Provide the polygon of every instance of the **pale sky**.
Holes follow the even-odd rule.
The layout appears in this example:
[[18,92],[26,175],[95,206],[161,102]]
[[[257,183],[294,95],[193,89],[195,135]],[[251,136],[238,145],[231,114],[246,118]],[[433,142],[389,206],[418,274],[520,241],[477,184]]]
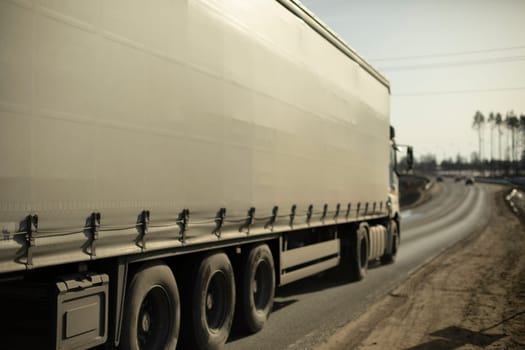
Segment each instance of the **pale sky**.
[[[352,47],[388,78],[391,84],[391,112],[392,124],[396,127],[398,143],[414,144],[416,155],[434,153],[438,158],[453,157],[459,152],[467,157],[478,148],[477,134],[472,128],[473,114],[479,109],[486,117],[492,111],[504,114],[513,109],[517,115],[525,114],[525,1],[518,0],[302,0],[300,1],[337,33]],[[487,127],[484,150],[484,158],[490,158],[489,131]],[[494,154],[497,155],[497,143],[494,141]]]

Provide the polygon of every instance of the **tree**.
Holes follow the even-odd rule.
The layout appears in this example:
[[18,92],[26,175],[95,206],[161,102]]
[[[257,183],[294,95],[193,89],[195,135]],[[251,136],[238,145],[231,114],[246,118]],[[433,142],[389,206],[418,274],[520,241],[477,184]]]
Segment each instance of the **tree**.
[[490,160],[492,163],[493,159],[493,131],[496,125],[495,124],[496,117],[494,113],[492,112],[490,112],[489,116],[487,121],[490,126]]
[[520,120],[521,140],[521,169],[524,169],[525,167],[525,115],[523,114],[521,115],[520,116]]
[[454,162],[452,158],[446,158],[448,159],[443,159],[440,164],[440,169],[446,171],[455,170],[455,166]]
[[476,111],[475,115],[474,116],[473,125],[472,123],[473,128],[478,130],[478,137],[479,151],[478,153],[480,158],[482,158],[482,129],[484,125],[485,119],[483,115],[480,111]]
[[511,153],[510,160],[512,161],[516,161],[516,136],[515,138],[516,133],[519,129],[520,125],[518,117],[515,115],[513,111],[509,111],[506,116],[505,121],[505,123],[510,132],[511,140]]
[[437,169],[437,165],[436,156],[433,154],[427,154],[420,156],[418,162],[415,164],[414,169],[415,169],[422,172],[435,172]]
[[501,114],[499,113],[497,113],[495,117],[495,121],[494,122],[498,130],[498,157],[500,161],[502,160],[501,145],[501,136],[503,133],[503,131],[501,129],[503,123],[503,119]]
[[454,163],[455,168],[461,172],[462,170],[466,169],[467,165],[467,160],[462,155],[458,153],[456,156],[455,165]]

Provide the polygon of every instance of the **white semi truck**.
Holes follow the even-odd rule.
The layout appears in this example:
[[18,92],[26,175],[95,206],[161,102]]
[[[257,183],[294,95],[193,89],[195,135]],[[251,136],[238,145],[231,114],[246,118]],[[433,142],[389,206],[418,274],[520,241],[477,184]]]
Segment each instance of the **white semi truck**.
[[389,117],[389,82],[296,0],[220,0],[92,1],[0,0],[0,229],[0,298],[2,314],[1,343],[5,349],[84,349],[96,347],[126,349],[223,348],[234,320],[249,331],[257,332],[264,326],[272,309],[275,287],[339,266],[349,279],[363,279],[369,260],[394,261],[400,240],[395,144]]

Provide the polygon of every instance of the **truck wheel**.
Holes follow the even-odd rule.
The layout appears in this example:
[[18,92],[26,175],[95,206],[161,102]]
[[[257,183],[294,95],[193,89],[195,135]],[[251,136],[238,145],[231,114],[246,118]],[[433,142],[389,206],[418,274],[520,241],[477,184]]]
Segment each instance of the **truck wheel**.
[[366,224],[362,223],[359,227],[356,233],[356,238],[352,248],[351,263],[351,279],[354,281],[358,281],[363,279],[366,275],[368,264],[369,243],[368,238],[368,229]]
[[396,221],[392,220],[390,223],[389,248],[388,246],[386,253],[381,257],[382,264],[389,264],[395,261],[400,242],[399,239],[398,227]]
[[243,261],[243,269],[242,280],[239,292],[240,300],[239,310],[242,323],[241,327],[252,333],[256,333],[262,329],[268,318],[273,306],[275,287],[275,273],[273,257],[268,245],[262,244],[252,248],[249,253]]
[[229,260],[226,254],[221,252],[209,254],[201,261],[195,277],[192,300],[192,308],[190,312],[191,323],[193,327],[193,341],[198,348],[203,349],[222,349],[229,335],[231,328],[233,319],[235,304],[235,285],[233,269]]
[[145,265],[136,272],[127,290],[126,302],[124,308],[124,312],[120,345],[122,349],[136,350],[159,349],[171,350],[176,348],[179,333],[180,321],[180,299],[176,281],[170,268],[163,264],[158,263]]

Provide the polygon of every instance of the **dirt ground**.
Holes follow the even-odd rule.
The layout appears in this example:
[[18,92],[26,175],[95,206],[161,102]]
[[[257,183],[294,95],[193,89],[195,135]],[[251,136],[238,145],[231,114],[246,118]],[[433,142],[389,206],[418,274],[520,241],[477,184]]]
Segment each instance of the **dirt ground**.
[[463,241],[419,270],[355,321],[347,325],[319,348],[324,350],[357,349],[365,350],[394,349],[420,350],[483,349],[525,349],[525,220],[520,221],[504,199],[508,189],[495,195],[491,223],[481,234]]

